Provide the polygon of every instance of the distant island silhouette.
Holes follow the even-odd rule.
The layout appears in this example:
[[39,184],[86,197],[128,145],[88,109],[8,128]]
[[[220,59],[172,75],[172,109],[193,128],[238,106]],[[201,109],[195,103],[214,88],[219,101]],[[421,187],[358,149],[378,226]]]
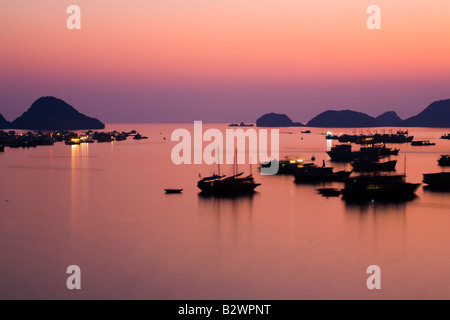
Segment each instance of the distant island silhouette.
[[382,124],[374,118],[363,113],[349,110],[336,111],[334,110],[329,110],[324,112],[323,112],[308,122],[306,126],[313,127],[375,127],[382,126]]
[[300,127],[304,126],[303,124],[298,122],[294,122],[286,115],[284,114],[270,113],[262,116],[256,120],[256,125],[259,127]]
[[407,119],[402,122],[402,126],[413,127],[450,127],[450,99],[436,101],[431,104],[424,110],[417,115]]
[[3,115],[0,114],[0,129],[9,129],[11,127],[11,123],[6,120],[3,116]]
[[399,124],[402,120],[397,114],[395,111],[388,111],[375,118],[376,120],[384,126],[395,126]]
[[79,112],[63,100],[50,96],[38,98],[25,113],[11,123],[7,122],[4,125],[0,118],[0,128],[6,128],[32,130],[74,130],[97,129],[104,129],[105,125],[97,119],[89,117]]
[[[395,111],[389,111],[384,113],[376,118],[363,113],[350,110],[329,110],[321,113],[309,121],[305,126],[312,127],[327,127],[331,128],[336,127],[379,127],[388,126],[411,127],[441,127],[446,128],[450,127],[450,99],[447,99],[434,102],[417,115],[404,120],[399,117]],[[264,115],[257,120],[257,126],[264,127],[275,127],[298,126],[300,125],[289,125],[289,123],[298,124],[298,122],[294,122],[286,115],[278,115],[273,113],[269,113]]]

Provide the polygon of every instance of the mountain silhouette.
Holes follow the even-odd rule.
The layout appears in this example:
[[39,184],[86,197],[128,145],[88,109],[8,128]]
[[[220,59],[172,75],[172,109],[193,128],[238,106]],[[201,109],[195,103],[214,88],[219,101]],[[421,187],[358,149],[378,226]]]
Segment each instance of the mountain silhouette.
[[375,118],[376,120],[385,126],[395,126],[399,125],[402,120],[397,114],[395,111],[388,111]]
[[48,96],[50,97],[42,97],[36,100],[24,114],[12,122],[11,127],[15,129],[42,130],[73,130],[96,129],[104,129],[105,125],[97,119],[88,117],[80,113],[74,108],[62,100],[54,97]]
[[11,127],[11,123],[4,118],[3,115],[0,114],[0,129],[7,129]]
[[334,110],[329,110],[321,113],[307,123],[307,127],[354,127],[374,127],[383,126],[383,124],[374,118],[363,113],[349,110],[336,111]]
[[407,127],[450,127],[450,99],[442,100],[436,101],[432,103],[424,110],[417,115],[409,118],[403,121],[400,125]]
[[258,127],[296,127],[305,126],[301,123],[297,122],[293,122],[288,116],[284,114],[268,113],[269,114],[265,114],[256,120],[256,123]]

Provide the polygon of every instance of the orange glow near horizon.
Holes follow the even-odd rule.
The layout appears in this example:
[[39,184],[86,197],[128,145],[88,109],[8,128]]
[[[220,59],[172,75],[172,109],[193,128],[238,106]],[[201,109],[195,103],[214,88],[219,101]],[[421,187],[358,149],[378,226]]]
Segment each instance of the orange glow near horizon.
[[56,67],[77,76],[82,76],[94,71],[133,77],[190,77],[256,79],[301,79],[381,77],[407,77],[415,75],[438,76],[449,73],[450,67],[450,45],[448,33],[448,20],[450,16],[450,3],[443,1],[429,1],[420,5],[407,1],[377,1],[382,10],[382,30],[369,31],[365,23],[368,16],[365,11],[370,1],[318,1],[314,3],[303,3],[296,1],[286,1],[281,5],[275,1],[189,1],[189,5],[181,1],[137,1],[112,3],[105,1],[78,1],[82,11],[82,30],[70,31],[65,28],[65,4],[42,1],[34,4],[9,4],[2,15],[2,30],[9,30],[2,36],[3,42],[8,44],[3,50],[2,56],[10,70],[39,72]]

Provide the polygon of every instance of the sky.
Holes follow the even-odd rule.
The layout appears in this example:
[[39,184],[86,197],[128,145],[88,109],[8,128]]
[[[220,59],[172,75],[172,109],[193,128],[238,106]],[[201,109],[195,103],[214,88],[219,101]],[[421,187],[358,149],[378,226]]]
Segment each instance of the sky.
[[[374,0],[370,1],[360,0],[149,0],[14,0],[0,3],[0,112],[10,121],[21,115],[40,96],[55,96],[64,100],[81,112],[109,123],[132,122],[191,122],[198,119],[207,122],[253,122],[266,112],[286,113],[294,121],[306,122],[322,111],[350,109],[376,116],[393,109],[403,118],[415,115],[435,100],[450,99],[450,0]],[[66,26],[67,6],[77,4],[81,10],[81,30],[69,30]],[[368,6],[374,4],[381,8],[381,30],[368,30],[366,23]]]

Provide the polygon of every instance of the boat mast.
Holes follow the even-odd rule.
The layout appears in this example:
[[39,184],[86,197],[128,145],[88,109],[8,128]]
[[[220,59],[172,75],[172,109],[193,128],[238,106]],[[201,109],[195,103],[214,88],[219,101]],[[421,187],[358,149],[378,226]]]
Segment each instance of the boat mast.
[[404,162],[404,176],[406,179],[406,155],[405,153]]
[[220,161],[219,148],[216,149],[217,156],[218,172],[219,177],[220,175]]

